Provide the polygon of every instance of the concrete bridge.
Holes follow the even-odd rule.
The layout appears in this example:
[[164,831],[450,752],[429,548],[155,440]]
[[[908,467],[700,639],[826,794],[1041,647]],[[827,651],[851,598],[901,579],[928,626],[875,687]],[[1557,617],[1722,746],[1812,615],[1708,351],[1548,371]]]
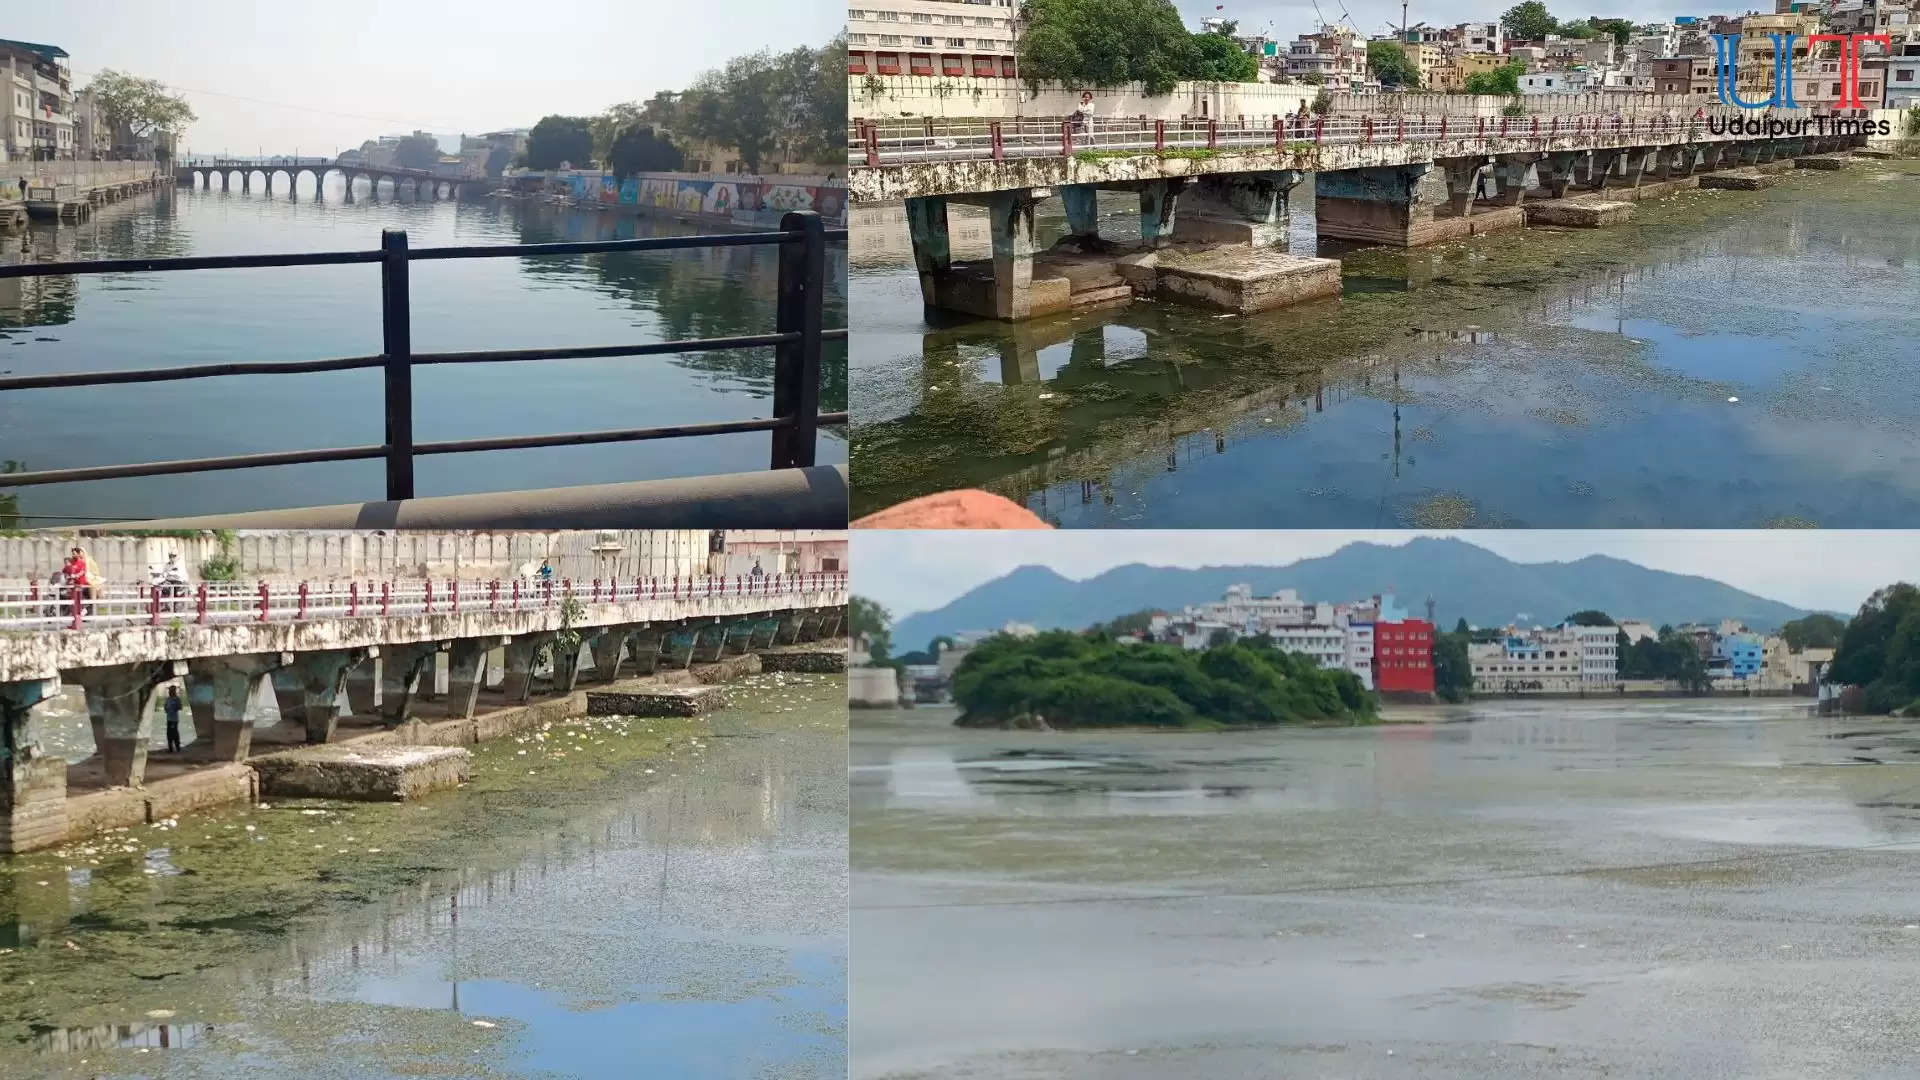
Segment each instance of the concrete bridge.
[[[903,199],[926,305],[1011,321],[1156,292],[1241,313],[1339,293],[1338,263],[1282,254],[1292,189],[1312,175],[1319,237],[1408,248],[1531,223],[1595,227],[1625,221],[1635,200],[1688,186],[1762,186],[1759,175],[1773,168],[1842,166],[1835,153],[1866,145],[1865,121],[1813,116],[1810,110],[1776,110],[1763,119],[1748,110],[1718,109],[1695,116],[1658,112],[1522,117],[1384,116],[1284,117],[1258,127],[1226,126],[1220,121],[1095,121],[1085,128],[1065,122],[862,122],[850,148],[850,193],[858,203]],[[949,201],[981,205],[989,211],[993,266],[955,267],[951,257],[946,212]],[[1134,191],[1139,199],[1140,249],[1118,253],[1098,234],[1098,191]],[[1036,273],[1031,227],[1035,202],[1056,194],[1063,200],[1071,234]],[[1175,244],[1242,249],[1233,260],[1158,251]]]
[[259,185],[263,193],[271,194],[275,176],[286,176],[289,199],[297,199],[298,178],[302,175],[312,176],[316,200],[322,198],[325,177],[338,172],[344,177],[347,202],[353,202],[353,184],[363,177],[370,184],[370,197],[377,197],[381,180],[391,181],[395,198],[407,191],[414,198],[434,199],[456,195],[460,186],[471,181],[436,174],[428,170],[366,167],[322,160],[287,163],[266,163],[232,160],[203,161],[177,166],[174,171],[176,185],[231,192],[237,175],[239,190],[244,193],[252,190],[255,173],[260,175]]
[[78,776],[100,773],[107,787],[139,787],[145,778],[154,711],[169,684],[185,683],[198,764],[230,764],[248,759],[256,727],[290,720],[304,743],[328,743],[354,717],[391,729],[416,718],[472,719],[483,699],[493,707],[527,704],[544,670],[547,693],[570,696],[587,668],[598,683],[722,660],[725,656],[841,634],[848,587],[843,572],[771,576],[578,582],[494,581],[313,582],[205,585],[168,596],[137,586],[86,599],[16,588],[0,599],[0,854],[46,846],[67,836],[68,763],[41,750],[43,707],[67,683],[83,688],[97,757],[71,767]]

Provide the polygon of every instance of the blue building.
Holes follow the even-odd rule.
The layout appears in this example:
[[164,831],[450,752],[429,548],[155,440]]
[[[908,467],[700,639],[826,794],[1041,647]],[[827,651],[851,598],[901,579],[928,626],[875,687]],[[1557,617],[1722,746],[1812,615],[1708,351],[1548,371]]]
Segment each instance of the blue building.
[[1722,635],[1715,644],[1715,655],[1727,661],[1727,675],[1737,679],[1743,679],[1758,675],[1762,666],[1763,643],[1757,635],[1745,633]]

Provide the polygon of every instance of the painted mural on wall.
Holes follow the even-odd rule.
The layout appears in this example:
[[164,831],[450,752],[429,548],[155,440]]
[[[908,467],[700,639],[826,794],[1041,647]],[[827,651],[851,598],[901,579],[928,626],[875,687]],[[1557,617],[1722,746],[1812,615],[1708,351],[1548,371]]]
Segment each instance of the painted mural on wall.
[[639,207],[719,219],[754,221],[797,210],[811,210],[834,222],[843,222],[846,204],[845,188],[837,185],[768,182],[757,180],[646,175],[620,180],[606,174],[570,174],[566,178],[570,195],[578,201]]

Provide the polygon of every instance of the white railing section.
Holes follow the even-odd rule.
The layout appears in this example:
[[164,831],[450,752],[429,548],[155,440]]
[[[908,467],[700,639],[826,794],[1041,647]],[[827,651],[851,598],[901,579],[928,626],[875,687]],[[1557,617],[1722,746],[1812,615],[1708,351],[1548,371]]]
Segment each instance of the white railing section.
[[1729,138],[1724,121],[1811,121],[1800,134],[1836,134],[1830,116],[1825,131],[1818,126],[1812,109],[1776,109],[1762,114],[1738,108],[1718,107],[1693,110],[1642,110],[1606,113],[1476,117],[1436,114],[1290,116],[1259,124],[1192,118],[1182,120],[1096,119],[1082,122],[1069,117],[1037,117],[998,121],[938,120],[862,120],[849,130],[848,164],[853,167],[920,162],[995,160],[1070,156],[1086,152],[1130,151],[1290,149],[1303,144],[1364,145],[1482,139],[1590,139],[1596,142]]
[[343,618],[386,617],[488,611],[523,611],[562,606],[570,599],[586,606],[666,600],[718,597],[789,597],[847,589],[847,573],[817,573],[577,581],[564,579],[354,581],[334,580],[276,584],[228,582],[173,586],[127,585],[105,587],[86,595],[69,586],[36,584],[0,590],[0,630],[58,631],[121,627],[295,622]]

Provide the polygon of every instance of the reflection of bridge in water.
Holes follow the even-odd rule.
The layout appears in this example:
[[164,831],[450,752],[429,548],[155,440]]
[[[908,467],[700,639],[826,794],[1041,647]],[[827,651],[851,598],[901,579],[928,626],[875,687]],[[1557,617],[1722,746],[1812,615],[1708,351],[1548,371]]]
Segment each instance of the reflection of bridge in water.
[[[1412,447],[1425,435],[1402,428],[1402,406],[1413,401],[1405,380],[1461,374],[1464,350],[1501,346],[1521,326],[1585,310],[1614,309],[1611,327],[1578,330],[1628,340],[1625,317],[1619,306],[1636,284],[1657,280],[1703,255],[1761,246],[1759,238],[1739,235],[1677,242],[1627,266],[1578,273],[1514,292],[1497,309],[1476,304],[1475,322],[1372,335],[1373,347],[1317,360],[1305,370],[1272,370],[1268,357],[1298,353],[1299,334],[1312,332],[1307,315],[1291,312],[1235,321],[1182,322],[1163,310],[1141,306],[1012,324],[974,321],[928,328],[921,337],[921,403],[904,416],[864,426],[858,441],[888,429],[912,433],[922,412],[941,417],[967,406],[1024,418],[1036,409],[1027,398],[986,389],[985,384],[1040,387],[1052,402],[1035,419],[1051,437],[1016,460],[990,457],[937,463],[944,475],[923,487],[981,486],[1046,514],[1050,506],[1114,504],[1116,495],[1141,492],[1146,473],[1177,472],[1204,457],[1230,453],[1236,442],[1310,424],[1354,399],[1389,402],[1391,425],[1380,433],[1383,480],[1398,481],[1418,463]],[[1425,254],[1378,251],[1365,263],[1349,267],[1349,292],[1418,292],[1457,284]],[[1160,403],[1146,414],[1112,402],[1141,394]],[[990,405],[977,402],[982,391],[996,395]]]

